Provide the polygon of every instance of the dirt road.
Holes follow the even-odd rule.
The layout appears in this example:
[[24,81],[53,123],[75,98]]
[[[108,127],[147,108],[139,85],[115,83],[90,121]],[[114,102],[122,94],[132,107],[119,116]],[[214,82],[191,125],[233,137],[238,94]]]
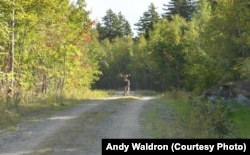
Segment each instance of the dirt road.
[[101,155],[101,138],[149,138],[141,132],[142,128],[140,115],[146,104],[150,104],[150,97],[136,97],[132,96],[128,97],[123,97],[121,93],[112,98],[100,100],[93,100],[83,103],[64,111],[55,114],[55,115],[45,118],[34,118],[18,125],[18,130],[14,131],[5,131],[0,133],[0,155]]

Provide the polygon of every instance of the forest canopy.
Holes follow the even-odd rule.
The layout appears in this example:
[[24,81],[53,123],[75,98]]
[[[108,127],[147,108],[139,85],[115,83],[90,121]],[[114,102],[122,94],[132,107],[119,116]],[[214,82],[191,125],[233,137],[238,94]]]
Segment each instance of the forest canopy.
[[67,0],[45,0],[41,1],[31,0],[17,0],[13,1],[3,0],[0,3],[0,89],[0,97],[5,98],[10,94],[26,91],[45,93],[52,90],[60,92],[74,88],[81,89],[119,89],[121,85],[120,73],[131,73],[131,89],[147,89],[161,91],[179,89],[199,94],[211,86],[227,82],[248,79],[250,74],[250,29],[250,5],[248,0],[172,0],[167,4],[162,4],[165,14],[160,14],[156,11],[156,7],[151,3],[135,25],[138,32],[137,36],[133,37],[131,27],[122,12],[114,13],[110,8],[99,23],[89,18],[90,12],[86,10],[86,0],[79,0],[75,3],[71,3]]

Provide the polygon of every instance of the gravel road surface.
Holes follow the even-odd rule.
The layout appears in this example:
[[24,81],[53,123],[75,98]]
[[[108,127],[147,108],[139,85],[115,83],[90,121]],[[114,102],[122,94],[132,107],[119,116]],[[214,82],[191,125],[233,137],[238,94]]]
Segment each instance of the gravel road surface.
[[0,131],[0,155],[101,155],[101,140],[104,138],[150,138],[140,132],[142,131],[141,119],[140,115],[146,104],[151,104],[150,97],[140,97],[130,96],[124,97],[121,91],[117,95],[111,98],[99,100],[91,100],[75,106],[69,109],[57,113],[52,116],[40,118],[35,117],[19,124],[17,131]]

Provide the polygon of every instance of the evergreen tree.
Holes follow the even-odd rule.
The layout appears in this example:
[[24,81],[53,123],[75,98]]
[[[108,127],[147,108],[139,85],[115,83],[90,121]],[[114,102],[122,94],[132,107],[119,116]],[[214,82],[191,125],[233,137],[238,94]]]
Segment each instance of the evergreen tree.
[[138,35],[142,35],[143,34],[147,40],[149,37],[149,33],[152,29],[153,31],[154,26],[159,20],[160,18],[155,6],[153,3],[151,3],[148,8],[148,11],[144,12],[142,18],[141,16],[139,22],[134,25],[137,26]]
[[164,7],[163,10],[166,11],[163,15],[163,17],[165,17],[169,19],[170,20],[173,18],[170,16],[178,14],[187,20],[190,20],[192,14],[195,10],[195,2],[192,1],[194,0],[171,0],[167,6],[167,4],[163,4]]
[[118,19],[119,23],[118,28],[120,32],[120,37],[123,37],[128,36],[132,34],[132,31],[129,23],[121,13],[120,11],[118,14]]
[[96,29],[98,31],[99,35],[99,40],[103,40],[107,38],[111,41],[115,39],[117,37],[124,37],[130,35],[132,35],[132,32],[130,26],[128,22],[125,18],[120,12],[117,14],[116,14],[110,9],[108,9],[105,16],[102,19],[102,23],[98,23]]

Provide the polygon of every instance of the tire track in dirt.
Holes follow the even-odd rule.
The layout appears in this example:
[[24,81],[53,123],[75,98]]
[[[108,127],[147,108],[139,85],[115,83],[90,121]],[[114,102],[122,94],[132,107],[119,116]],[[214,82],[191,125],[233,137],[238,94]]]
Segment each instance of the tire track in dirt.
[[142,128],[140,122],[141,121],[140,114],[145,104],[150,102],[145,98],[127,97],[118,96],[117,98],[102,100],[90,101],[86,103],[78,105],[68,110],[59,113],[49,118],[45,119],[40,122],[24,125],[17,131],[4,133],[0,134],[0,155],[75,155],[101,155],[101,140],[104,138],[145,138],[141,131]]
[[51,117],[47,118],[40,118],[32,120],[30,120],[27,122],[22,123],[18,125],[18,130],[12,132],[8,131],[0,133],[0,155],[24,155],[28,154],[33,151],[34,147],[35,148],[48,137],[57,132],[57,130],[64,127],[71,120],[75,118],[79,117],[79,115],[103,103],[101,102],[90,102],[88,103],[80,104],[68,110],[63,111],[56,114]]
[[[124,103],[124,107],[118,111],[117,112],[116,114],[112,115],[103,127],[105,130],[103,134],[103,138],[141,138],[142,136],[140,130],[140,123],[139,116],[141,111],[143,107],[146,102],[143,100],[135,100],[133,101],[132,101]],[[106,130],[105,128],[106,126]]]
[[99,137],[95,140],[94,144],[90,149],[90,151],[86,154],[89,155],[101,155],[101,140],[103,139],[116,138],[147,138],[142,134],[141,130],[143,129],[140,123],[141,122],[140,113],[142,112],[144,105],[148,103],[146,100],[142,100],[142,98],[140,99],[132,100],[123,103],[117,107],[115,112],[111,115],[104,121],[102,123],[99,129]]

